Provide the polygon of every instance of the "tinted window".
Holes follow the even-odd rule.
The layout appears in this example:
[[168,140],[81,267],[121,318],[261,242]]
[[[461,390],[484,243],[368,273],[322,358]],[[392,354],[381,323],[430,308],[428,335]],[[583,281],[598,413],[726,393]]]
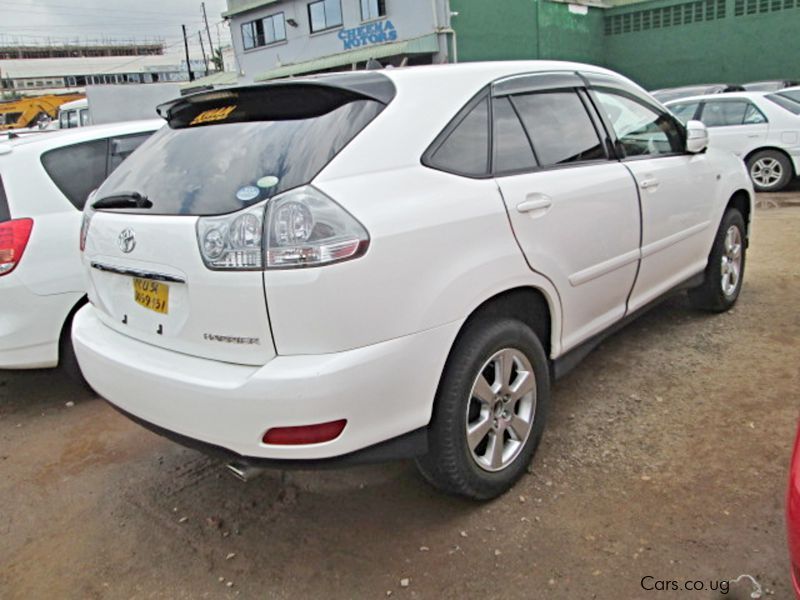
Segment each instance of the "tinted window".
[[52,150],[42,155],[42,163],[47,173],[59,189],[75,207],[82,210],[88,195],[99,186],[106,176],[107,151],[108,141],[104,139],[64,147]]
[[477,176],[488,174],[489,163],[489,133],[488,98],[478,103],[455,128],[433,154],[430,161],[432,167],[459,174]]
[[152,135],[148,132],[143,134],[124,136],[109,139],[109,152],[108,173],[112,172],[140,145]]
[[765,123],[766,119],[760,111],[750,102],[743,100],[731,100],[727,101],[708,101],[704,104],[701,119],[708,127],[731,126],[746,124]]
[[513,102],[532,141],[534,150],[540,165],[548,166],[588,160],[603,159],[605,155],[593,124],[581,100],[574,91],[557,91],[515,96]]
[[682,152],[684,146],[681,133],[674,118],[667,114],[634,98],[614,92],[596,91],[597,97],[600,103],[600,107],[605,113],[616,133],[620,147],[625,156],[655,156]]
[[800,103],[800,90],[784,90],[775,95],[786,98],[793,101]]
[[687,103],[673,104],[668,107],[673,114],[684,123],[693,120],[700,102],[691,102]]
[[2,179],[0,176],[0,222],[6,221],[10,220],[10,211],[5,190]]
[[[290,189],[309,183],[323,167],[381,111],[384,105],[371,99],[348,102],[318,116],[280,120],[251,120],[205,124],[176,128],[164,127],[151,137],[110,176],[98,191],[98,199],[125,192],[137,192],[149,198],[154,204],[147,214],[173,214],[214,215],[232,212]],[[200,106],[200,114],[192,121],[193,111],[186,120],[193,122],[207,114],[226,114],[223,109],[204,111]],[[249,100],[239,98],[244,115],[236,118],[246,118]],[[265,106],[270,104],[262,95],[252,100]],[[305,92],[306,105],[311,104],[312,92]]]
[[744,124],[758,124],[767,122],[766,118],[760,110],[752,103],[748,103],[747,109],[746,109],[744,117]]
[[493,103],[494,117],[494,169],[495,173],[512,172],[531,168],[536,166],[536,160],[524,129],[508,97],[495,98]]
[[787,94],[771,94],[766,96],[767,99],[796,115],[800,115],[800,93],[798,93],[795,100]]

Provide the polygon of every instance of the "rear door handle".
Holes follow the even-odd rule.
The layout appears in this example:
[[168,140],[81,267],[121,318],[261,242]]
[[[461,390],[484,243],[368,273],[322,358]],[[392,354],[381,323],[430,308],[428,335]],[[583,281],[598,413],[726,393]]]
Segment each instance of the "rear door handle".
[[647,177],[641,181],[640,186],[643,189],[653,189],[658,188],[659,182],[656,178],[652,177]]
[[527,196],[526,200],[517,205],[517,211],[520,213],[528,213],[536,211],[545,211],[552,206],[552,199],[548,196],[544,194],[535,193]]

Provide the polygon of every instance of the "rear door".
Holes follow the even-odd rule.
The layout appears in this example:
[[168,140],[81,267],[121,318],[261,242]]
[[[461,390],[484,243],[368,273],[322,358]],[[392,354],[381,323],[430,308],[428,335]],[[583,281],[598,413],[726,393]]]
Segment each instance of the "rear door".
[[753,148],[759,145],[766,140],[769,128],[767,118],[753,103],[746,99],[721,99],[704,101],[699,118],[708,128],[711,147],[724,149],[732,152],[743,158]]
[[494,172],[504,198],[515,234],[531,268],[547,276],[558,289],[563,309],[562,341],[566,350],[607,327],[625,314],[627,299],[635,280],[639,256],[640,217],[636,186],[628,170],[617,161],[609,159],[603,132],[591,108],[581,79],[573,74],[550,74],[524,77],[497,83],[493,89]]
[[675,117],[649,101],[645,96],[634,91],[599,85],[592,90],[592,97],[607,123],[606,127],[616,136],[616,151],[637,182],[641,200],[642,224],[641,262],[636,284],[629,300],[629,311],[636,310],[704,268],[709,250],[707,228],[716,226],[712,221],[713,203],[717,195],[717,175],[707,154],[686,154],[683,130]]

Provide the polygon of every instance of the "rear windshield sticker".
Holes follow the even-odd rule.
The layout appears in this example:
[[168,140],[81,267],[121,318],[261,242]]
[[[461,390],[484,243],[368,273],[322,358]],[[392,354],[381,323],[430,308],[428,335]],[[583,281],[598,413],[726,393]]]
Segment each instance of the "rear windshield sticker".
[[259,188],[254,186],[246,186],[239,189],[236,194],[237,199],[243,202],[249,202],[255,199],[259,196],[261,192]]
[[274,187],[280,182],[279,178],[275,176],[265,176],[257,181],[257,186],[263,189]]

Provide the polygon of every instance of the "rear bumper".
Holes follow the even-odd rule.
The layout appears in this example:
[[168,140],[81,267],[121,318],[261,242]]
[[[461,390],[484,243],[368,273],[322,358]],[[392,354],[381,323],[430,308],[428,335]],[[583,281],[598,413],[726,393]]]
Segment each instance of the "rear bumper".
[[71,293],[48,295],[38,295],[30,291],[19,279],[15,272],[0,278],[0,297],[2,301],[0,312],[0,369],[29,369],[55,367],[58,363],[58,345],[63,324],[69,313],[83,295],[79,293]]
[[[76,314],[73,326],[73,343],[84,377],[97,392],[116,407],[164,434],[176,434],[182,443],[193,441],[250,459],[315,461],[348,455],[426,426],[430,419],[433,401],[445,360],[461,323],[455,323],[374,345],[338,353],[312,356],[279,356],[260,367],[236,365],[194,357],[151,346],[110,329],[97,318],[94,308],[87,305]],[[347,418],[347,426],[337,439],[321,444],[294,446],[263,445],[262,436],[271,427],[315,424]]]

